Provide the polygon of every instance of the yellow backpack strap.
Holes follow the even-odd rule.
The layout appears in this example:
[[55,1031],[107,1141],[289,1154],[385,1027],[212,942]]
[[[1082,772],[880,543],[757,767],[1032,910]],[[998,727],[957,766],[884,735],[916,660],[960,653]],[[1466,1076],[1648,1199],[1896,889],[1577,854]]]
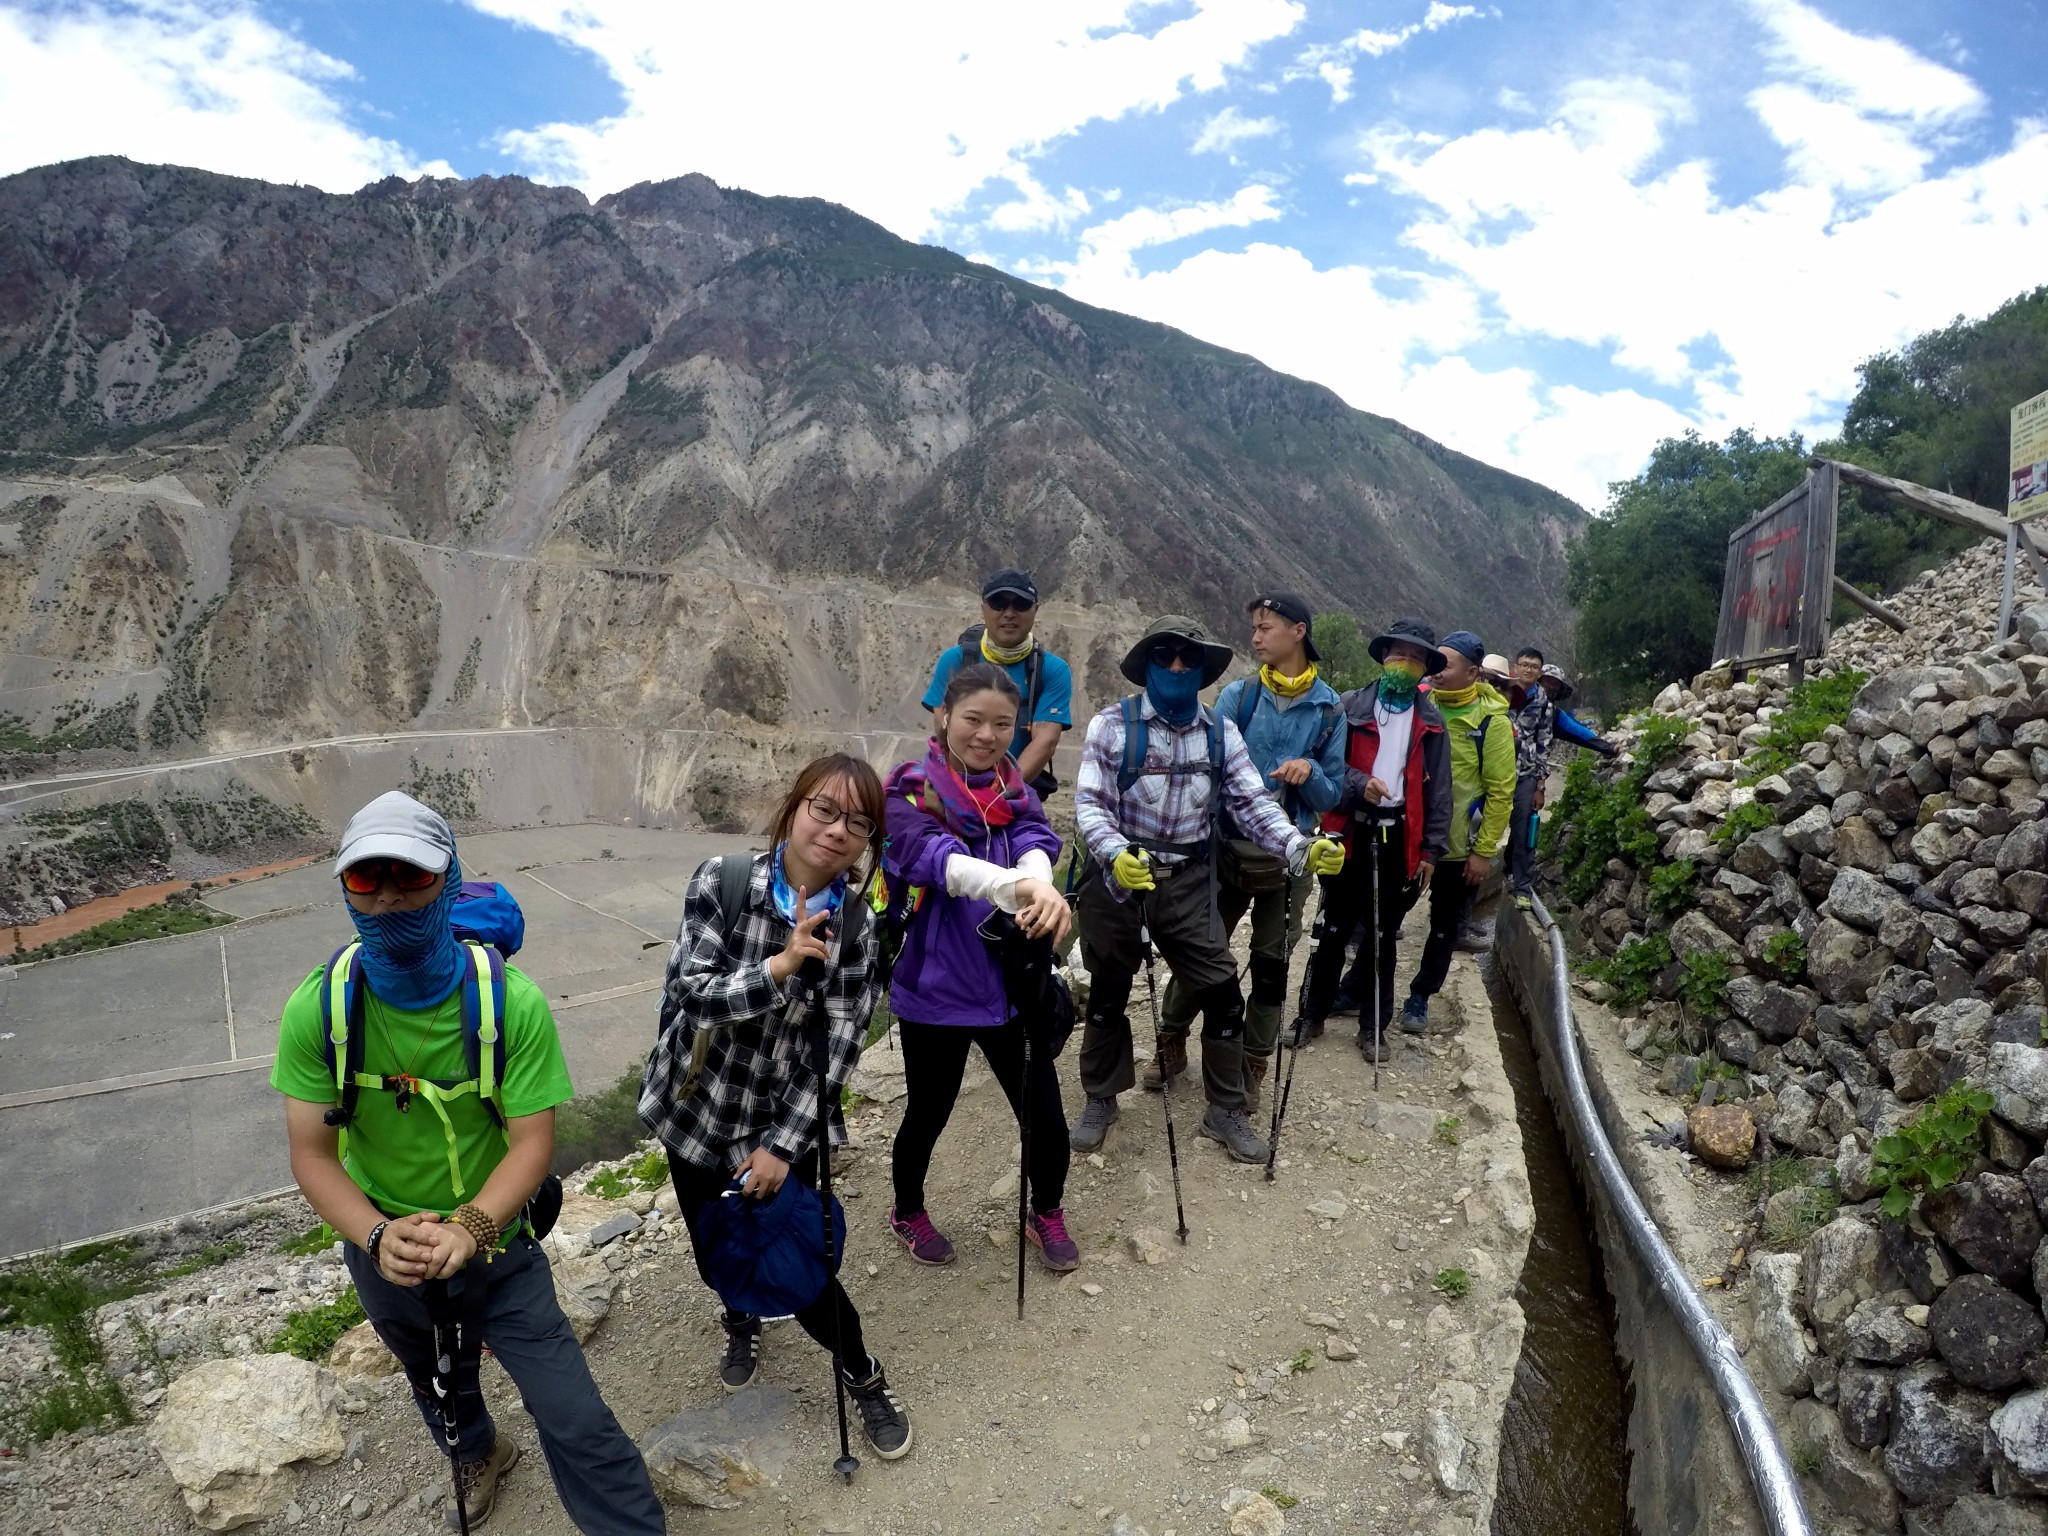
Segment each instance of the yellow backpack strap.
[[501,1029],[499,1019],[501,1010],[491,957],[481,944],[466,940],[476,985],[478,1018],[477,1036],[479,1060],[477,1090],[480,1097],[495,1106],[499,1104],[499,1085],[497,1071],[497,1050]]

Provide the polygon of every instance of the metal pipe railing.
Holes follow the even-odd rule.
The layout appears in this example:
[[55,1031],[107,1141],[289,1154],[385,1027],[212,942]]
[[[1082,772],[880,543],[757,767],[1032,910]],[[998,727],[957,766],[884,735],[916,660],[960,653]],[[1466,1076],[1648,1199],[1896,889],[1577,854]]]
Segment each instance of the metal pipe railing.
[[1533,913],[1543,923],[1551,952],[1556,1000],[1553,1022],[1559,1066],[1569,1111],[1622,1232],[1676,1317],[1712,1385],[1738,1445],[1765,1522],[1772,1536],[1813,1536],[1814,1529],[1792,1465],[1757,1388],[1747,1372],[1729,1334],[1710,1313],[1632,1185],[1606,1133],[1587,1084],[1570,1003],[1569,972],[1563,937],[1541,899],[1533,901]]

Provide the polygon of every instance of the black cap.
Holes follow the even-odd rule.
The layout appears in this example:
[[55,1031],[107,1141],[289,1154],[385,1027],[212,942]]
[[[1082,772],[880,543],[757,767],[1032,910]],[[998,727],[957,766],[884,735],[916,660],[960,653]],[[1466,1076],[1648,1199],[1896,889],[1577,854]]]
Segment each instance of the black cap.
[[1013,594],[1026,599],[1029,604],[1036,606],[1039,601],[1038,589],[1029,573],[1019,569],[1007,568],[994,572],[985,580],[981,590],[981,597],[985,601],[1001,594]]
[[1373,660],[1383,664],[1390,646],[1397,641],[1415,646],[1424,652],[1426,673],[1432,675],[1442,670],[1445,663],[1439,650],[1435,630],[1424,618],[1406,617],[1395,621],[1369,642],[1368,651]]
[[1307,627],[1303,642],[1305,655],[1310,662],[1320,661],[1320,655],[1312,640],[1313,616],[1305,600],[1298,594],[1279,591],[1261,593],[1247,605],[1247,612],[1254,613],[1262,609],[1269,610],[1288,623],[1300,623]]

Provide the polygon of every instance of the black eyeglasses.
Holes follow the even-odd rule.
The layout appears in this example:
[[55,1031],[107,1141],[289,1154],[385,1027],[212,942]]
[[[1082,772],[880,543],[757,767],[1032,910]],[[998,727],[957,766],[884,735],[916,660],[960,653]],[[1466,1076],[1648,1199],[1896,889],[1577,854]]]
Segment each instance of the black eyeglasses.
[[844,821],[850,833],[863,842],[871,840],[878,829],[876,823],[866,815],[843,808],[830,798],[820,795],[809,799],[807,803],[813,816],[822,823],[829,826]]
[[1175,659],[1181,659],[1189,669],[1200,670],[1206,658],[1203,647],[1190,642],[1163,640],[1154,643],[1148,654],[1148,660],[1157,665],[1170,668]]
[[1034,601],[1013,593],[1000,593],[983,599],[985,605],[998,612],[1029,612],[1038,605]]

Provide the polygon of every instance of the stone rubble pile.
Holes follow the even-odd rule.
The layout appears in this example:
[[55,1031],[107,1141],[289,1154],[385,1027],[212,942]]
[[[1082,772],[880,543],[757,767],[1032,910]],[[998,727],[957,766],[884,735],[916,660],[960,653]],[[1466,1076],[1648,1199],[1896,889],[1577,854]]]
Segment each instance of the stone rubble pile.
[[[1563,921],[1589,951],[1605,956],[1660,931],[1673,951],[1627,1039],[1669,1092],[1689,1101],[1688,1142],[1704,1162],[1740,1168],[1760,1151],[1803,1160],[1800,1184],[1768,1197],[1765,1239],[1796,1248],[1750,1260],[1751,1371],[1777,1394],[1788,1445],[1837,1510],[1870,1530],[1946,1536],[2048,1536],[2048,1239],[2048,1046],[2048,821],[2048,605],[2029,584],[2020,589],[2015,637],[1994,643],[2001,552],[1986,544],[1886,600],[1911,626],[1903,636],[1869,619],[1844,627],[1809,676],[1867,672],[1847,718],[1798,751],[1790,766],[1759,778],[1744,765],[1787,700],[1783,667],[1738,682],[1723,668],[1664,690],[1651,710],[1689,725],[1682,752],[1648,774],[1642,806],[1656,829],[1660,864],[1693,861],[1697,880],[1681,913],[1658,913],[1649,871],[1612,859],[1597,892]],[[1872,1149],[1955,1085],[1990,1094],[1980,1153],[1948,1187],[1919,1194],[1903,1218],[1884,1215]],[[1703,1014],[1681,1000],[1687,956],[1719,955],[1728,975],[1724,1004]],[[1715,833],[1750,802],[1769,808],[1771,823],[1737,838]],[[1641,718],[1615,733],[1625,750],[1643,738]]]

